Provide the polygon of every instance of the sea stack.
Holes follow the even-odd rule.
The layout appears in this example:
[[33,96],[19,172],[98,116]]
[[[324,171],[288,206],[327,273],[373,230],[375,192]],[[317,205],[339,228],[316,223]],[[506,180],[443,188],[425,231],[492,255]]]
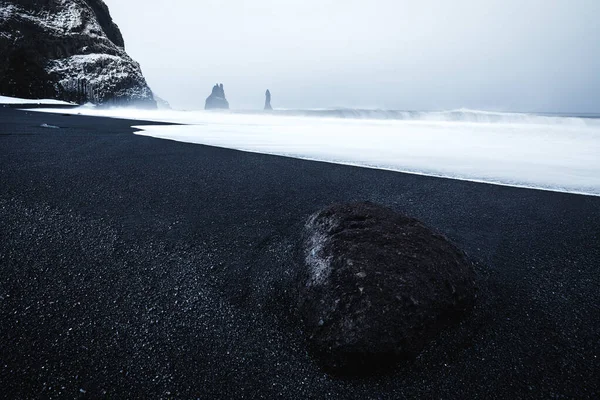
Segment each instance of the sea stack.
[[156,108],[156,103],[138,64],[125,53],[125,44],[120,30],[112,20],[107,5],[101,0],[50,0],[42,1],[20,0],[0,1],[0,47],[2,55],[0,61],[0,95],[25,98],[50,98],[78,103],[129,105]]
[[271,94],[269,90],[267,88],[265,95],[265,103],[264,110],[273,110],[273,109],[271,105]]
[[229,104],[226,99],[224,91],[223,84],[217,84],[213,87],[211,95],[206,99],[205,108],[206,110],[213,109],[229,109]]

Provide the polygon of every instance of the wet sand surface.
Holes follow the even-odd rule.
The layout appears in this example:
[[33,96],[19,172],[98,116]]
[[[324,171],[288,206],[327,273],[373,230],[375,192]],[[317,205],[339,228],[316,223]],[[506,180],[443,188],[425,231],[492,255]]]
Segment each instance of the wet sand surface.
[[[0,398],[64,398],[109,396],[115,398],[376,398],[597,398],[600,393],[600,198],[428,177],[243,152],[133,135],[132,121],[34,112],[2,107],[0,115]],[[308,354],[294,319],[291,301],[298,242],[306,217],[332,202],[375,201],[417,218],[449,237],[476,261],[480,296],[476,309],[458,326],[445,332],[414,361],[402,364],[388,374],[358,380],[327,376]]]

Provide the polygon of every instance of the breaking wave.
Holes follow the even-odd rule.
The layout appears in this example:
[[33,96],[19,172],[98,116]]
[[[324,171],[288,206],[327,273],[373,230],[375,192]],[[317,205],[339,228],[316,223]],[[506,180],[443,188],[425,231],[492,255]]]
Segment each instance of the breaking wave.
[[471,110],[418,112],[338,109],[334,110],[278,110],[270,112],[258,111],[203,111],[143,110],[120,108],[75,108],[42,110],[38,111],[67,113],[173,123],[178,125],[144,125],[138,134],[159,138],[253,152],[448,178],[600,196],[600,118],[588,116],[570,116],[490,112]]
[[273,111],[274,114],[279,115],[357,119],[421,121],[446,121],[480,123],[536,124],[551,125],[589,126],[587,125],[600,126],[600,114],[582,114],[576,115],[562,114],[544,114],[497,112],[466,109],[461,109],[445,111],[407,111],[395,110],[339,108],[341,109],[326,109],[292,110],[284,109]]

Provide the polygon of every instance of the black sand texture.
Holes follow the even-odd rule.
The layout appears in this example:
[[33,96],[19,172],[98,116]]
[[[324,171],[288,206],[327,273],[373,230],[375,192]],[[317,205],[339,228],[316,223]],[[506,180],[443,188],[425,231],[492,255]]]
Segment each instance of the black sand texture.
[[[463,398],[597,398],[600,393],[600,277],[600,198],[488,185],[247,153],[132,135],[129,121],[41,114],[0,107],[0,397],[9,398],[159,398],[329,398],[334,399]],[[333,202],[374,201],[419,219],[449,237],[475,260],[481,295],[471,316],[428,346],[412,364],[399,366],[392,374],[360,380],[332,378],[324,373],[307,353],[298,328],[287,317],[292,260],[303,225],[309,215]],[[41,128],[42,123],[62,127],[58,129]]]

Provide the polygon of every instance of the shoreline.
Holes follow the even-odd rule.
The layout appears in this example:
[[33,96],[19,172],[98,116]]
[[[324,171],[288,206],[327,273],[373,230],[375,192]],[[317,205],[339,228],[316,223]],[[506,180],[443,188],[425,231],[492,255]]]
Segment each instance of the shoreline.
[[[264,397],[342,398],[533,398],[595,398],[600,392],[599,343],[600,201],[598,197],[511,187],[297,159],[158,139],[133,134],[140,121],[30,112],[0,107],[0,344],[0,376],[6,397],[72,397],[81,396],[217,398]],[[368,199],[413,216],[449,237],[476,261],[481,297],[472,315],[456,328],[446,332],[413,361],[386,375],[362,380],[338,379],[325,375],[307,355],[296,326],[285,317],[290,311],[287,296],[299,233],[308,215],[330,203]],[[41,128],[44,123],[61,129]]]
[[[534,190],[547,191],[557,193],[561,193],[585,196],[600,197],[600,193],[594,193],[579,191],[575,191],[559,188],[548,188],[544,187],[530,186],[519,184],[504,183],[499,181],[488,181],[480,179],[474,179],[431,173],[374,166],[363,164],[338,161],[332,161],[313,158],[257,151],[237,149],[226,147],[197,143],[193,143],[196,145],[229,149],[236,151],[290,158],[307,161],[318,162],[329,164],[341,165],[354,167],[371,169],[392,172],[436,178],[446,179],[492,185]],[[139,131],[144,131],[144,126],[153,126],[153,123],[148,123],[145,125],[131,126],[139,130],[133,133],[139,135]],[[192,143],[185,141],[169,138],[158,138],[161,140],[167,140],[184,143]]]
[[124,109],[104,110],[76,109],[68,112],[92,116],[116,117],[181,123],[185,125],[164,127],[144,126],[138,134],[159,138],[267,154],[401,172],[512,186],[600,196],[600,164],[596,160],[596,150],[600,151],[598,136],[600,126],[582,126],[566,118],[549,122],[543,118],[535,123],[531,121],[517,126],[507,122],[489,123],[477,123],[453,121],[385,121],[342,119],[322,119],[274,117],[253,115],[248,117],[226,113],[213,113],[207,112],[187,113],[168,111],[147,112]]

